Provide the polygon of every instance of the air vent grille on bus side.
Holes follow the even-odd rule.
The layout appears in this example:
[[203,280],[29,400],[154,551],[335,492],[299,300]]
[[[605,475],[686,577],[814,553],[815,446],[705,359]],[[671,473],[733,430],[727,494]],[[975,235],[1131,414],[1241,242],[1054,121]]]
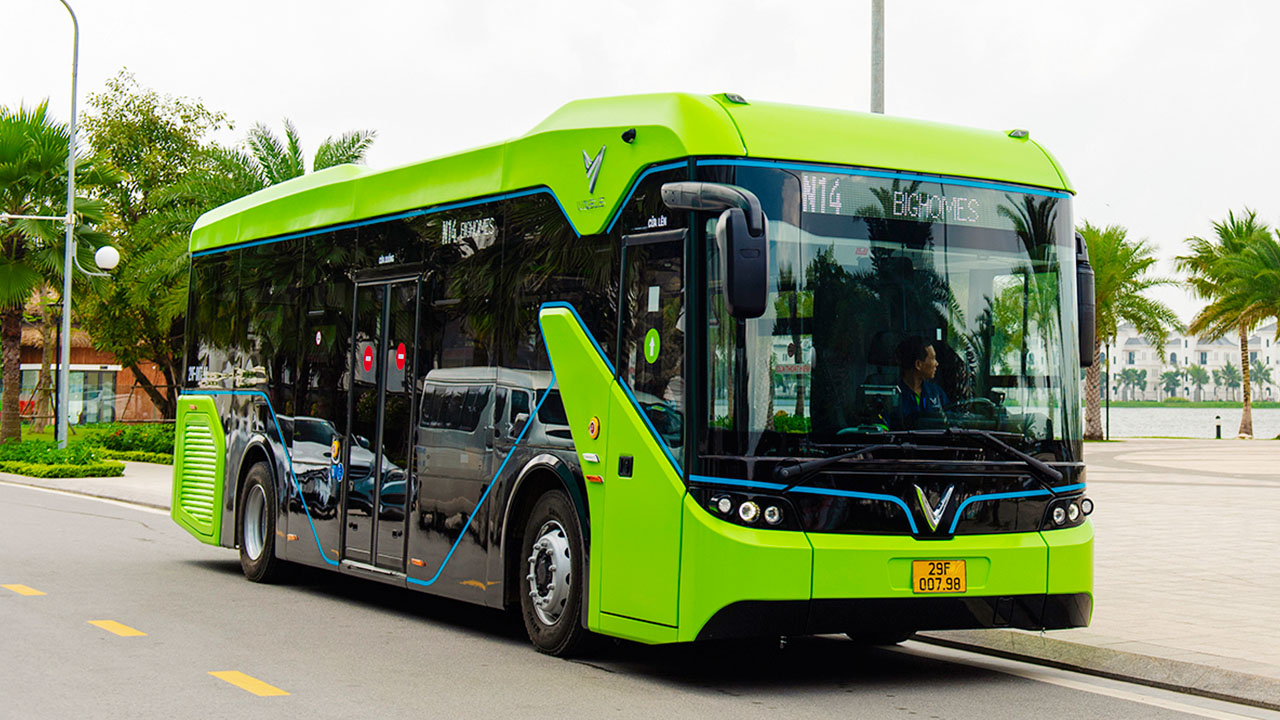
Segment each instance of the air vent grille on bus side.
[[177,424],[172,516],[176,522],[202,541],[218,545],[221,522],[220,504],[223,484],[224,454],[224,438],[211,396],[182,396]]

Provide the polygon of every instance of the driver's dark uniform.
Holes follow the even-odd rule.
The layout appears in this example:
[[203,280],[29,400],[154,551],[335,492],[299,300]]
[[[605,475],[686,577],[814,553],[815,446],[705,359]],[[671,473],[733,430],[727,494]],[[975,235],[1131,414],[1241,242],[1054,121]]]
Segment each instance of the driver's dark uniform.
[[908,427],[913,424],[914,416],[922,412],[939,411],[949,403],[946,393],[938,384],[930,381],[923,381],[921,391],[918,395],[904,382],[898,384],[899,401],[895,419],[901,427]]

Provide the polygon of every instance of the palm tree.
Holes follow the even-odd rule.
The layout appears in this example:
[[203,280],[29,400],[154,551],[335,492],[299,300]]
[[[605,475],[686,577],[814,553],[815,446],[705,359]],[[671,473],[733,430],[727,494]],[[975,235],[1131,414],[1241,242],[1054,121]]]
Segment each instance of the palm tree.
[[[187,254],[187,239],[195,222],[204,212],[270,186],[306,174],[306,164],[299,135],[291,121],[285,119],[283,141],[262,124],[254,125],[245,140],[249,152],[215,146],[206,149],[197,168],[179,182],[156,192],[151,199],[156,211],[139,222],[135,232],[149,238],[148,249],[138,259],[138,265],[143,268],[132,291],[139,298],[148,298],[169,319],[181,317],[186,311],[189,258]],[[370,130],[359,130],[328,138],[319,145],[311,164],[316,171],[337,165],[362,162],[377,132]]]
[[1206,368],[1200,365],[1190,365],[1186,370],[1186,376],[1191,385],[1196,387],[1195,400],[1200,401],[1202,397],[1202,387],[1210,382],[1210,376]]
[[1240,370],[1228,361],[1221,371],[1222,384],[1227,388],[1227,393],[1228,399],[1233,399],[1233,395],[1232,390],[1241,386],[1242,376]]
[[1118,224],[1100,228],[1086,221],[1078,231],[1084,236],[1095,275],[1096,331],[1092,350],[1094,361],[1086,372],[1086,439],[1099,439],[1103,437],[1100,403],[1100,353],[1103,342],[1115,338],[1118,326],[1122,321],[1130,323],[1155,347],[1162,358],[1170,330],[1181,327],[1176,315],[1167,305],[1144,295],[1151,288],[1174,283],[1172,279],[1150,276],[1150,272],[1156,261],[1153,248],[1144,239],[1134,242],[1127,239],[1127,230]]
[[1213,383],[1215,387],[1214,392],[1215,400],[1218,396],[1218,389],[1225,384],[1222,369],[1214,369],[1212,372]]
[[[61,286],[64,233],[62,222],[24,219],[0,224],[0,344],[3,348],[3,393],[0,397],[0,441],[20,439],[19,397],[21,386],[20,351],[23,307],[42,286]],[[16,111],[0,106],[0,211],[12,215],[60,216],[66,213],[68,127],[49,118],[46,100],[32,109],[21,105]],[[92,230],[91,224],[102,221],[103,203],[77,197],[74,208],[77,218],[78,255],[82,264],[88,263],[105,238]],[[78,186],[84,189],[118,180],[115,172],[88,159],[76,159]]]
[[1255,212],[1246,208],[1239,218],[1230,211],[1226,220],[1213,223],[1215,239],[1187,238],[1190,254],[1177,257],[1178,268],[1188,273],[1193,292],[1210,303],[1192,321],[1189,331],[1210,340],[1218,339],[1235,329],[1240,343],[1243,408],[1238,436],[1253,437],[1249,372],[1248,335],[1263,320],[1276,314],[1280,301],[1275,295],[1275,286],[1266,287],[1266,282],[1275,278],[1262,269],[1253,266],[1251,261],[1271,257],[1279,262],[1269,228],[1257,218]]
[[1257,386],[1258,393],[1262,394],[1265,388],[1274,383],[1271,371],[1271,366],[1265,362],[1251,367],[1251,376],[1253,384]]
[[1170,397],[1174,397],[1181,383],[1183,373],[1175,367],[1174,369],[1166,371],[1161,374],[1160,384]]

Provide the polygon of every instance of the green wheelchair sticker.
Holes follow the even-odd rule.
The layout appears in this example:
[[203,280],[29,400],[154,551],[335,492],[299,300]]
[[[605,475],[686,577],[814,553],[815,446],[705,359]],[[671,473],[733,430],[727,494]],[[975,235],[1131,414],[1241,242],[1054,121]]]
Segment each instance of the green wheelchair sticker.
[[650,365],[657,360],[660,350],[661,341],[659,333],[656,328],[652,328],[647,332],[644,342],[644,346],[645,358]]

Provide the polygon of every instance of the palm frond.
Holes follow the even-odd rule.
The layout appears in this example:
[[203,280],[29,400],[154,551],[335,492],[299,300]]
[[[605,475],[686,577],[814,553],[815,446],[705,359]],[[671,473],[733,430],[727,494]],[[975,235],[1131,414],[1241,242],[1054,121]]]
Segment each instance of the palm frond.
[[359,130],[344,133],[336,139],[332,137],[326,139],[317,150],[313,165],[315,171],[342,164],[362,162],[376,136],[376,131],[370,130]]

